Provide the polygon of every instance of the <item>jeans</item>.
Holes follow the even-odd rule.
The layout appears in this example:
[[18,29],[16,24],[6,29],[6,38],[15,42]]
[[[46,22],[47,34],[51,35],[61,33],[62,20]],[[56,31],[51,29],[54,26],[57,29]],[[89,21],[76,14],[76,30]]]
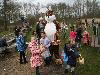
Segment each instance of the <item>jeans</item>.
[[25,53],[26,52],[22,51],[20,53],[20,63],[22,63],[24,59],[24,63],[28,62],[26,60]]
[[50,65],[50,57],[46,57],[46,59],[44,59],[46,65]]

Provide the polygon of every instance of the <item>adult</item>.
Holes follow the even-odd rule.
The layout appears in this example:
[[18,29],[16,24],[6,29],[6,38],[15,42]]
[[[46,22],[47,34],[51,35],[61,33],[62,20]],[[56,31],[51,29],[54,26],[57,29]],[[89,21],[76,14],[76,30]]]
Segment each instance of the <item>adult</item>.
[[54,14],[53,16],[53,10],[52,12],[51,7],[49,11],[48,11],[46,16],[45,17],[45,21],[46,19],[47,23],[45,27],[44,31],[49,39],[51,40],[49,41],[54,41],[54,37],[57,30],[56,29],[56,23],[55,25],[53,21],[57,19],[56,18]]
[[76,28],[80,27],[82,23],[81,19],[79,17],[78,20],[76,22]]
[[83,29],[80,27],[76,29],[76,37],[75,41],[78,43],[81,43],[82,35]]
[[67,34],[68,26],[63,19],[63,23],[62,21],[61,25],[62,37],[65,38],[67,38]]
[[88,26],[88,23],[86,18],[85,21],[86,26]]
[[96,37],[96,23],[94,23],[93,28],[93,38],[94,42],[93,40],[94,44],[94,48],[95,47],[95,43]]
[[41,37],[41,32],[44,32],[45,25],[44,21],[42,17],[41,18],[40,16],[39,21],[37,24],[36,28],[37,38],[40,39]]
[[18,36],[20,31],[20,27],[16,26],[15,25],[14,31],[15,29],[15,36]]
[[92,22],[92,28],[94,26],[95,20],[93,17]]

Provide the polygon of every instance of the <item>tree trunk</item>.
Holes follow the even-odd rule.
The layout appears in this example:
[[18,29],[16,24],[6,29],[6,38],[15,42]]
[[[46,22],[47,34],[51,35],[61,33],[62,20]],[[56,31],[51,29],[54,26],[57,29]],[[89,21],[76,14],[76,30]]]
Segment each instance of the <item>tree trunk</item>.
[[6,0],[4,0],[4,27],[6,31],[7,29],[7,20],[6,9],[7,4]]

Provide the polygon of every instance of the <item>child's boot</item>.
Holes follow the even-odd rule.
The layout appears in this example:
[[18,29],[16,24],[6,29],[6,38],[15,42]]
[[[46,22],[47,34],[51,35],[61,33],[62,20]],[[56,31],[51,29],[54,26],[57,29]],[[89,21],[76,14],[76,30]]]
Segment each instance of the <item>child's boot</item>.
[[75,72],[75,71],[70,72],[73,74],[71,75],[76,75]]

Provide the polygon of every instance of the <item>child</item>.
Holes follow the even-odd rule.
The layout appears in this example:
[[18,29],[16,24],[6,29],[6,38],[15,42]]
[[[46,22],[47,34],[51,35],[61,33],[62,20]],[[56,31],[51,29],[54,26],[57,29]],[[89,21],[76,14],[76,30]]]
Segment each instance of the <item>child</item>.
[[[25,54],[26,45],[25,40],[21,31],[20,31],[17,36],[16,39],[16,45],[18,52],[19,50],[20,56],[20,64],[27,63],[26,59]],[[23,56],[23,60],[22,59]],[[22,61],[24,60],[24,62]]]
[[83,43],[86,45],[90,45],[90,36],[88,30],[87,32],[85,28],[85,31],[83,33]]
[[41,36],[42,38],[40,40],[40,44],[42,44],[45,48],[45,50],[42,54],[44,58],[44,60],[47,66],[48,65],[50,64],[50,55],[49,48],[51,43],[49,39],[47,37],[44,31],[43,33],[42,31]]
[[78,56],[76,55],[75,46],[75,45],[68,44],[64,50],[64,51],[68,57],[67,65],[66,66],[65,73],[68,73],[69,69],[71,71],[72,75],[75,75],[75,69]]
[[81,43],[82,37],[82,28],[80,26],[78,29],[77,27],[76,33],[76,37],[75,41],[78,43]]
[[41,55],[44,49],[43,47],[39,45],[37,41],[36,41],[34,37],[33,38],[32,36],[31,41],[28,46],[29,49],[32,55],[30,60],[31,64],[32,69],[33,68],[36,68],[36,75],[40,75],[39,68],[42,64],[43,63],[42,56]]
[[75,44],[76,32],[74,31],[74,27],[75,26],[71,27],[70,36],[70,42],[71,44]]

